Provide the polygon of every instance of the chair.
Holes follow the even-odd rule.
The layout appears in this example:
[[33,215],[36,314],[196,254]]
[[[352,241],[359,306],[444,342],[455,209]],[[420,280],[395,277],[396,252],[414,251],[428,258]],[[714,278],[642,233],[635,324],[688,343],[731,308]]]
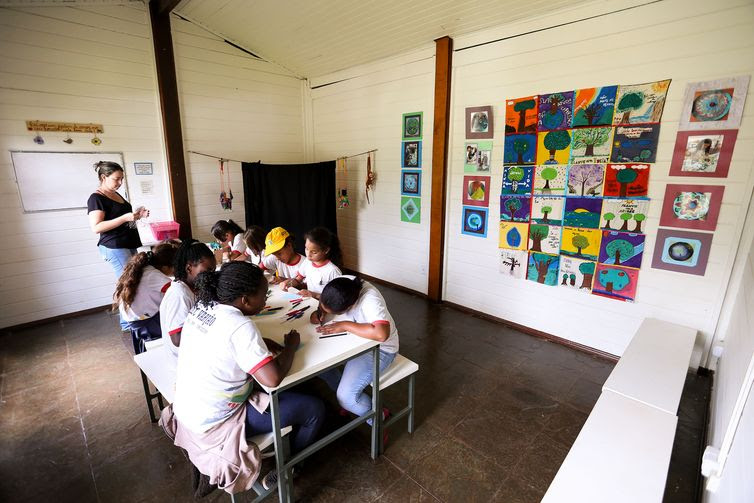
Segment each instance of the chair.
[[[397,354],[394,360],[385,372],[381,373],[380,377],[379,388],[380,393],[385,389],[394,384],[408,377],[408,402],[406,407],[394,413],[390,419],[386,421],[380,416],[380,421],[379,426],[381,430],[388,427],[405,416],[408,416],[407,421],[408,422],[407,429],[408,433],[412,435],[414,428],[414,407],[415,375],[419,368],[418,364],[399,354]],[[384,450],[384,436],[380,435],[380,441],[379,450],[381,454]],[[380,396],[377,403],[381,404],[382,401]]]

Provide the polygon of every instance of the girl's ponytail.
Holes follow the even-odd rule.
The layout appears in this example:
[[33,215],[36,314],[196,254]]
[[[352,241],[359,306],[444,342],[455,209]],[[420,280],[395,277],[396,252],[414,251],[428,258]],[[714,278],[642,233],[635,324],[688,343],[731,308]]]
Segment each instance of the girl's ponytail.
[[142,277],[144,269],[149,263],[149,255],[143,251],[133,256],[126,265],[117,283],[115,291],[113,295],[113,310],[117,310],[121,303],[127,308],[133,303],[137,289]]
[[194,285],[196,292],[197,303],[203,304],[205,306],[209,306],[218,300],[217,296],[217,292],[220,274],[215,271],[204,271],[197,276]]

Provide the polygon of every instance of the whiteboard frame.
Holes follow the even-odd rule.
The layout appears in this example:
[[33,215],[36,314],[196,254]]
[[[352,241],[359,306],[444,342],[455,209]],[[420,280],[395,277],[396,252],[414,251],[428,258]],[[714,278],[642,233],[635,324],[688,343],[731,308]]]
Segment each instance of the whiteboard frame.
[[61,211],[67,211],[87,208],[87,205],[61,208],[54,208],[39,210],[27,210],[24,201],[21,189],[18,180],[18,174],[13,153],[34,154],[99,154],[116,155],[120,157],[120,164],[123,168],[124,178],[120,189],[125,193],[121,195],[126,201],[130,202],[129,197],[130,192],[128,186],[128,180],[127,171],[124,159],[123,152],[93,151],[54,151],[22,150],[9,150],[14,172],[14,180],[16,184],[18,193],[22,208],[22,212],[26,214],[43,213]]

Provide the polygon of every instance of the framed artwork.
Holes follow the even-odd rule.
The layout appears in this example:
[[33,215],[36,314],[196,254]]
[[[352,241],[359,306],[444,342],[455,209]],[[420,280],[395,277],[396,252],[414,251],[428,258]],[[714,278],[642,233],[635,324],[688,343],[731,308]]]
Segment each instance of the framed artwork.
[[561,226],[542,224],[531,224],[529,228],[529,251],[540,252],[558,255],[560,250]]
[[463,234],[479,237],[486,237],[487,233],[488,209],[475,207],[463,206],[462,209],[462,225],[461,230]]
[[568,164],[570,156],[571,134],[568,129],[543,132],[538,133],[538,139],[536,163],[540,165],[547,165]]
[[604,264],[640,268],[643,256],[645,238],[644,234],[631,233],[612,231],[602,231],[602,235],[600,247],[600,253],[598,261]]
[[727,177],[738,130],[705,130],[703,131],[679,131],[676,140],[669,175],[676,176],[711,177],[720,178]]
[[493,124],[493,114],[491,106],[483,106],[481,107],[471,107],[465,109],[466,119],[466,139],[492,139],[494,131]]
[[537,127],[538,131],[550,131],[570,128],[572,119],[574,94],[573,90],[556,93],[539,95]]
[[419,140],[422,138],[423,116],[423,112],[403,113],[402,120],[402,140]]
[[485,173],[489,175],[490,171],[492,152],[492,141],[480,141],[476,142],[466,142],[465,149],[464,173]]
[[597,260],[599,256],[601,236],[601,231],[594,229],[588,229],[568,227],[563,227],[561,239],[561,254],[589,260]]
[[402,144],[402,168],[421,168],[422,145],[422,141],[404,141]]
[[737,129],[740,125],[743,110],[750,80],[749,74],[738,77],[700,82],[696,82],[687,84],[684,97],[679,125],[679,130],[724,129]]
[[564,287],[584,293],[590,293],[592,289],[592,284],[596,266],[595,262],[567,256],[560,256],[560,267],[558,277],[558,286]]
[[527,250],[528,236],[529,223],[523,223],[500,221],[499,226],[499,248],[518,250]]
[[616,126],[613,140],[613,146],[610,158],[610,163],[628,163],[632,162],[645,163],[654,163],[656,158],[660,128],[660,124],[649,124],[638,126]]
[[505,136],[504,145],[504,165],[519,165],[534,164],[536,159],[537,134],[514,134]]
[[411,223],[420,223],[421,207],[421,197],[413,197],[401,196],[401,221]]
[[716,227],[725,187],[716,185],[693,185],[667,184],[660,219],[660,226],[677,227],[691,229],[713,231]]
[[516,133],[536,133],[537,129],[538,113],[537,107],[538,101],[538,96],[530,96],[506,101],[505,130],[505,135]]
[[534,252],[530,252],[527,273],[527,279],[544,285],[553,286],[557,285],[557,280],[558,276],[560,255],[551,255],[543,253]]
[[635,299],[639,273],[639,269],[601,264],[597,264],[596,269],[592,292],[594,294],[632,303]]
[[631,85],[619,85],[617,93],[613,125],[660,123],[671,79],[655,82]]
[[647,196],[649,180],[650,168],[650,164],[630,163],[624,164],[607,164],[606,169],[604,187],[604,196],[609,197],[633,198]]
[[570,196],[589,197],[601,197],[603,194],[603,187],[605,168],[604,164],[573,164],[568,169],[567,190],[566,195]]
[[534,179],[533,190],[534,194],[561,196],[565,195],[567,170],[567,165],[547,165],[545,166],[536,166],[534,172]]
[[500,274],[517,279],[523,279],[527,270],[528,260],[528,254],[526,251],[503,249],[499,250],[500,258]]
[[553,196],[535,196],[532,198],[531,211],[531,221],[534,223],[552,225],[562,225],[563,221],[563,214],[565,203],[565,198]]
[[607,162],[610,156],[614,128],[610,127],[596,127],[594,128],[582,128],[572,130],[572,139],[570,157],[570,164],[603,164]]
[[524,195],[532,193],[534,166],[507,166],[503,168],[503,174],[501,194]]
[[652,268],[702,276],[705,274],[711,246],[713,234],[660,228],[657,233],[652,262]]
[[500,219],[502,220],[516,222],[528,222],[531,215],[531,198],[526,196],[506,195],[500,195]]
[[467,205],[476,206],[487,207],[489,203],[490,185],[490,176],[464,176],[463,181],[464,192],[463,193],[463,204]]
[[602,198],[580,197],[567,197],[565,203],[565,207],[563,224],[567,226],[589,228],[595,229],[599,228],[602,204],[603,202]]
[[643,233],[642,224],[648,216],[649,204],[649,199],[622,199],[604,198],[602,206],[602,210],[600,220],[600,228],[605,230],[638,233]]
[[421,171],[415,170],[401,170],[401,194],[407,196],[421,196]]
[[617,86],[604,86],[606,87],[589,88],[577,90],[575,94],[572,127],[578,127],[607,126],[612,125],[617,89]]

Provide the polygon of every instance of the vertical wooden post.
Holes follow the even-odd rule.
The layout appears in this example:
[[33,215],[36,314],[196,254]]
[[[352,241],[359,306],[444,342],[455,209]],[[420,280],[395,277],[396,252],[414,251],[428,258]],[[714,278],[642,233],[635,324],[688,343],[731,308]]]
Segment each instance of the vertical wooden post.
[[442,284],[444,256],[446,192],[448,139],[449,132],[452,58],[453,43],[452,39],[446,36],[435,40],[436,46],[436,58],[434,96],[434,115],[432,161],[430,227],[430,236],[428,278],[428,298],[439,303],[442,299]]
[[170,19],[170,12],[180,2],[176,1],[170,2],[151,0],[149,4],[156,66],[161,113],[168,168],[172,209],[175,220],[181,224],[179,236],[183,239],[191,237],[191,226],[181,122]]

